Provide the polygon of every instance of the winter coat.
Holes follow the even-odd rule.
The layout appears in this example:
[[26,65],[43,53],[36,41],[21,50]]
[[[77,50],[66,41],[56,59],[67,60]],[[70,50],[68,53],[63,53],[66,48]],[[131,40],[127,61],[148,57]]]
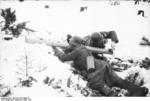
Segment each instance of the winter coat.
[[70,52],[66,54],[62,54],[58,56],[60,60],[64,62],[67,61],[74,61],[74,66],[77,70],[81,71],[85,70],[83,71],[87,71],[87,67],[86,58],[91,54],[85,47],[81,45],[81,46],[76,47],[75,49]]
[[[99,48],[105,48],[105,44],[107,43],[108,39],[112,39],[110,40],[113,41],[116,43],[120,42],[119,41],[117,35],[115,31],[111,31],[105,32],[106,31],[102,32],[99,32],[100,35],[101,33],[104,38],[104,42],[102,43],[96,43],[98,42],[95,43],[93,42],[90,35],[85,37],[84,38],[84,43],[85,45]],[[92,53],[93,55],[96,59],[107,60],[105,57],[104,58],[102,53],[100,57],[100,53],[99,55],[96,53]]]
[[127,89],[130,93],[129,97],[130,96],[144,96],[146,95],[145,90],[145,88],[140,87],[125,80],[124,80],[117,75],[113,70],[111,66],[108,62],[102,60],[96,59],[94,59],[95,65],[96,70],[92,72],[88,72],[87,67],[87,65],[86,60],[89,55],[91,55],[91,54],[85,47],[81,45],[81,46],[76,47],[73,51],[67,54],[63,54],[62,52],[58,51],[56,52],[58,53],[57,55],[61,61],[74,61],[74,67],[78,70],[84,74],[83,76],[87,76],[88,84],[90,88],[98,90],[104,94],[106,95],[110,95],[112,92],[110,88],[111,87],[119,87],[125,89]]
[[[73,60],[74,62],[74,67],[78,70],[80,71],[82,76],[86,76],[84,77],[87,78],[89,87],[99,90],[99,89],[101,90],[105,90],[102,92],[105,92],[106,89],[103,89],[105,84],[105,80],[104,79],[105,75],[105,71],[110,68],[105,69],[107,68],[105,67],[109,67],[105,65],[109,64],[104,61],[96,59],[94,59],[95,66],[96,70],[92,72],[89,73],[87,69],[87,60],[86,60],[89,55],[91,55],[91,51],[90,53],[85,47],[81,45],[82,46],[77,47],[71,52],[67,54],[62,54],[62,53],[60,54],[59,52],[59,55],[57,55],[61,61],[69,61]],[[109,92],[110,92],[110,88],[109,91],[107,90],[106,92],[110,93]]]

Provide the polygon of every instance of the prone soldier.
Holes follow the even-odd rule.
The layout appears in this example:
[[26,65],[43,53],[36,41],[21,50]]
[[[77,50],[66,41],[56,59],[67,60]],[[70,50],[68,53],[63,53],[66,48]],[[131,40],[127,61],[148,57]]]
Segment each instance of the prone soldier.
[[[84,39],[85,45],[98,48],[105,48],[106,42],[107,44],[108,39],[111,39],[111,48],[113,52],[115,49],[116,43],[120,42],[119,41],[117,35],[115,31],[106,31],[108,32],[104,31],[102,32],[95,32],[88,36],[84,37]],[[102,59],[106,60],[106,59],[103,55],[103,54],[92,53],[94,57],[98,59]]]
[[72,50],[71,52],[67,53],[66,54],[62,52],[55,47],[53,45],[54,52],[55,50],[55,54],[62,62],[69,61],[73,61],[75,69],[76,69],[81,72],[81,75],[87,79],[89,87],[92,89],[98,90],[98,91],[102,93],[106,96],[116,96],[117,94],[111,90],[111,87],[117,87],[125,89],[127,89],[129,93],[128,92],[128,96],[144,96],[147,94],[148,90],[147,88],[138,86],[120,78],[113,70],[111,65],[107,62],[103,60],[99,61],[99,59],[94,58],[94,66],[95,66],[94,70],[91,71],[91,68],[88,68],[87,63],[87,58],[92,55],[92,52],[88,50],[85,46],[82,45],[82,41],[83,41],[80,37],[76,36],[75,36],[71,38],[69,42],[69,46]]

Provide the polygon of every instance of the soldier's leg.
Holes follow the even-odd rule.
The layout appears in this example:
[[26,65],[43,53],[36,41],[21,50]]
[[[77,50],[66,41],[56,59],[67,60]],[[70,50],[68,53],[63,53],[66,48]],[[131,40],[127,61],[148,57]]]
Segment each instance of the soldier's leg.
[[110,89],[108,85],[107,87],[107,83],[106,85],[104,78],[104,74],[106,69],[104,65],[103,67],[99,68],[99,69],[92,73],[88,74],[88,83],[89,87],[95,90],[97,90],[101,92],[102,93],[107,96],[111,96],[113,94],[111,89]]
[[99,61],[107,61],[107,58],[105,57],[101,54],[101,57],[100,54],[93,53],[91,54],[95,57],[94,58],[101,60]]
[[128,81],[123,79],[116,74],[111,68],[110,66],[108,71],[105,71],[108,73],[106,73],[110,78],[111,84],[114,84],[111,86],[116,86],[121,88],[126,89],[129,91],[129,95],[127,96],[145,96],[146,92],[147,94],[147,89],[143,87],[138,86]]

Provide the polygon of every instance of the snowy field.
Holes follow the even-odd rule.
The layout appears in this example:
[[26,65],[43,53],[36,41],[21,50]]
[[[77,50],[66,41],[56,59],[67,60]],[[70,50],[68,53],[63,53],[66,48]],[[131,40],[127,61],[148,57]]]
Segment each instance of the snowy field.
[[[145,3],[140,3],[140,5],[134,5],[134,2],[129,2],[121,1],[120,4],[121,5],[111,6],[109,1],[97,2],[98,1],[92,2],[67,2],[67,3],[63,1],[55,2],[49,2],[43,1],[39,2],[29,1],[23,2],[15,1],[17,2],[12,1],[4,2],[0,1],[1,6],[0,7],[2,8],[6,8],[10,7],[15,10],[16,10],[17,18],[17,22],[30,21],[30,22],[27,26],[36,30],[40,33],[36,33],[38,34],[43,34],[40,36],[48,38],[50,37],[46,34],[49,32],[56,35],[52,38],[57,38],[61,36],[66,37],[64,34],[68,34],[84,36],[96,31],[107,31],[114,30],[116,31],[119,38],[119,43],[117,46],[116,55],[118,56],[129,57],[142,57],[148,56],[149,52],[148,48],[139,47],[139,43],[142,36],[146,36],[150,38],[149,34],[150,32],[149,28],[150,24],[150,14],[149,10],[150,8],[149,4]],[[145,11],[145,17],[140,16],[142,15],[137,16],[137,12],[141,9]],[[80,7],[89,7],[84,12],[80,12]],[[49,5],[49,8],[45,9],[45,5]]]
[[[146,3],[140,3],[140,5],[134,5],[134,2],[129,2],[121,1],[120,5],[112,6],[109,1],[104,1],[100,2],[96,1],[84,2],[79,2],[67,1],[69,2],[62,1],[53,2],[43,1],[27,1],[23,2],[15,1],[0,1],[0,9],[3,9],[11,7],[12,10],[16,10],[17,19],[16,23],[28,21],[27,27],[38,31],[33,33],[32,32],[28,33],[29,32],[24,31],[20,37],[11,41],[6,41],[1,38],[4,37],[4,33],[1,32],[0,39],[0,82],[9,86],[12,91],[12,96],[26,96],[35,97],[42,96],[40,97],[59,96],[83,96],[80,91],[82,88],[86,88],[86,81],[82,80],[79,76],[73,74],[70,69],[71,68],[70,64],[62,63],[53,55],[52,49],[44,44],[31,44],[25,43],[25,39],[24,36],[43,38],[48,40],[55,41],[64,41],[67,34],[78,35],[83,37],[92,33],[96,31],[108,31],[112,30],[116,31],[120,42],[116,45],[115,56],[126,59],[143,59],[146,57],[150,57],[150,47],[141,47],[139,44],[143,36],[150,38],[150,15],[149,8],[150,10],[150,5]],[[141,78],[145,78],[145,86],[150,89],[150,70],[141,69],[139,66],[133,66],[133,68],[117,73],[123,78],[125,78],[129,72],[134,71],[132,72],[139,71]],[[25,62],[28,62],[29,71],[28,74],[36,79],[34,86],[28,88],[24,87],[19,87],[18,82],[18,78],[26,79],[25,72],[26,67]],[[55,79],[51,86],[44,85],[43,81],[47,76]],[[141,9],[145,11],[145,17],[140,16],[142,15],[137,15],[138,10],[142,10]],[[80,7],[87,7],[87,10],[80,12]],[[67,87],[68,80],[72,81],[71,87]],[[79,91],[76,86],[78,83],[81,87]],[[56,85],[61,87],[61,89],[54,89]],[[45,8],[45,5],[49,5],[49,8]],[[4,19],[0,18],[1,22]]]

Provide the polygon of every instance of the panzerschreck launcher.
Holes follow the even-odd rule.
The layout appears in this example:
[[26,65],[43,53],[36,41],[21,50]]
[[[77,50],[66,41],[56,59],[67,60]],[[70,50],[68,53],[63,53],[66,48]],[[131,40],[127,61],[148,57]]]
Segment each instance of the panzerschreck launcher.
[[[65,48],[69,47],[69,44],[65,43],[56,42],[52,42],[41,38],[35,38],[37,39],[33,38],[25,37],[25,41],[28,43],[33,44],[43,44],[43,43],[49,46],[53,46],[58,47]],[[112,55],[113,53],[114,52],[110,49],[107,49],[97,48],[89,46],[85,46],[88,50],[94,52],[94,53],[98,53],[101,54],[99,53],[104,54],[108,54]]]

